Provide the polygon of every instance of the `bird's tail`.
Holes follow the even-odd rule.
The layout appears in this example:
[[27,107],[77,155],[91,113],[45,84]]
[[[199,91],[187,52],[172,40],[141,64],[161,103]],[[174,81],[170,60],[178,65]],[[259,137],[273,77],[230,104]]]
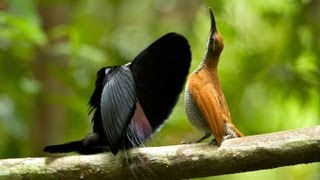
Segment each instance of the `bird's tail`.
[[225,124],[225,134],[230,136],[231,137],[242,137],[245,135],[240,131],[239,131],[231,121],[231,119],[223,115],[224,120]]
[[238,136],[239,137],[243,137],[245,135],[243,133],[234,126],[233,129],[236,133]]
[[79,150],[84,149],[84,146],[82,140],[78,140],[80,141],[74,141],[63,144],[47,146],[43,149],[44,152],[53,153],[62,153],[75,152],[73,151],[79,152]]

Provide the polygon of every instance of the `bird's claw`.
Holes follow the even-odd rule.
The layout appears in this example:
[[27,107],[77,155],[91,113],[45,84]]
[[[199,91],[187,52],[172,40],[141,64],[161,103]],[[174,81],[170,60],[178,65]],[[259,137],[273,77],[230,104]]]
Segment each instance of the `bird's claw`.
[[215,146],[219,146],[218,145],[215,139],[214,139],[209,142],[209,146],[213,146],[211,145]]

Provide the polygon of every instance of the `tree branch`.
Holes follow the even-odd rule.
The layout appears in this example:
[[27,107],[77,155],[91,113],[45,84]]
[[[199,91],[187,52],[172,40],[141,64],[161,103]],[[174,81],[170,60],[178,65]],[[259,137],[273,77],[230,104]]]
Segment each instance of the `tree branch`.
[[139,148],[114,156],[110,153],[106,153],[93,155],[82,155],[50,157],[11,159],[0,160],[0,179],[14,179],[18,178],[35,179],[136,179],[178,179],[211,176],[258,170],[305,163],[320,162],[320,126],[302,129],[286,131],[226,140],[222,144],[219,148],[205,143],[158,147]]

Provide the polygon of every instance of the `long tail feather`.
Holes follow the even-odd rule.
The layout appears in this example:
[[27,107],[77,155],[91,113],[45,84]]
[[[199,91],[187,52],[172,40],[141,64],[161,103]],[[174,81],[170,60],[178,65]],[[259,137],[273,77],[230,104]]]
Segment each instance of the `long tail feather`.
[[70,142],[63,144],[56,145],[46,146],[43,151],[50,153],[66,153],[75,151],[77,152],[82,149],[84,148],[82,141],[81,139],[80,141],[76,141]]

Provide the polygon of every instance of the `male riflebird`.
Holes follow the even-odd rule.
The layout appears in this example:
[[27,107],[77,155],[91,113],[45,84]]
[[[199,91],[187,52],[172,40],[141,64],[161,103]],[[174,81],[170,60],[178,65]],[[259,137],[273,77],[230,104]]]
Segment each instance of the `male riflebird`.
[[189,76],[185,93],[185,106],[187,117],[193,125],[205,133],[203,137],[196,142],[199,142],[207,138],[213,133],[217,145],[221,145],[223,140],[229,138],[240,137],[244,135],[241,132],[235,128],[231,121],[231,118],[227,103],[219,81],[217,69],[220,56],[224,46],[222,37],[218,32],[214,16],[210,8],[209,8],[211,23],[211,28],[207,44],[207,48],[203,60],[194,72]]
[[105,151],[111,151],[115,156],[120,149],[125,149],[141,145],[155,133],[164,123],[172,111],[183,88],[189,70],[191,59],[191,54],[188,42],[183,36],[175,33],[168,33],[153,43],[139,54],[131,63],[125,65],[119,66],[104,67],[98,71],[94,91],[89,102],[91,109],[89,113],[94,111],[93,120],[93,132],[88,134],[84,139],[63,144],[50,146],[45,147],[44,151],[52,153],[58,153],[75,151],[82,154],[88,154],[99,153]]

